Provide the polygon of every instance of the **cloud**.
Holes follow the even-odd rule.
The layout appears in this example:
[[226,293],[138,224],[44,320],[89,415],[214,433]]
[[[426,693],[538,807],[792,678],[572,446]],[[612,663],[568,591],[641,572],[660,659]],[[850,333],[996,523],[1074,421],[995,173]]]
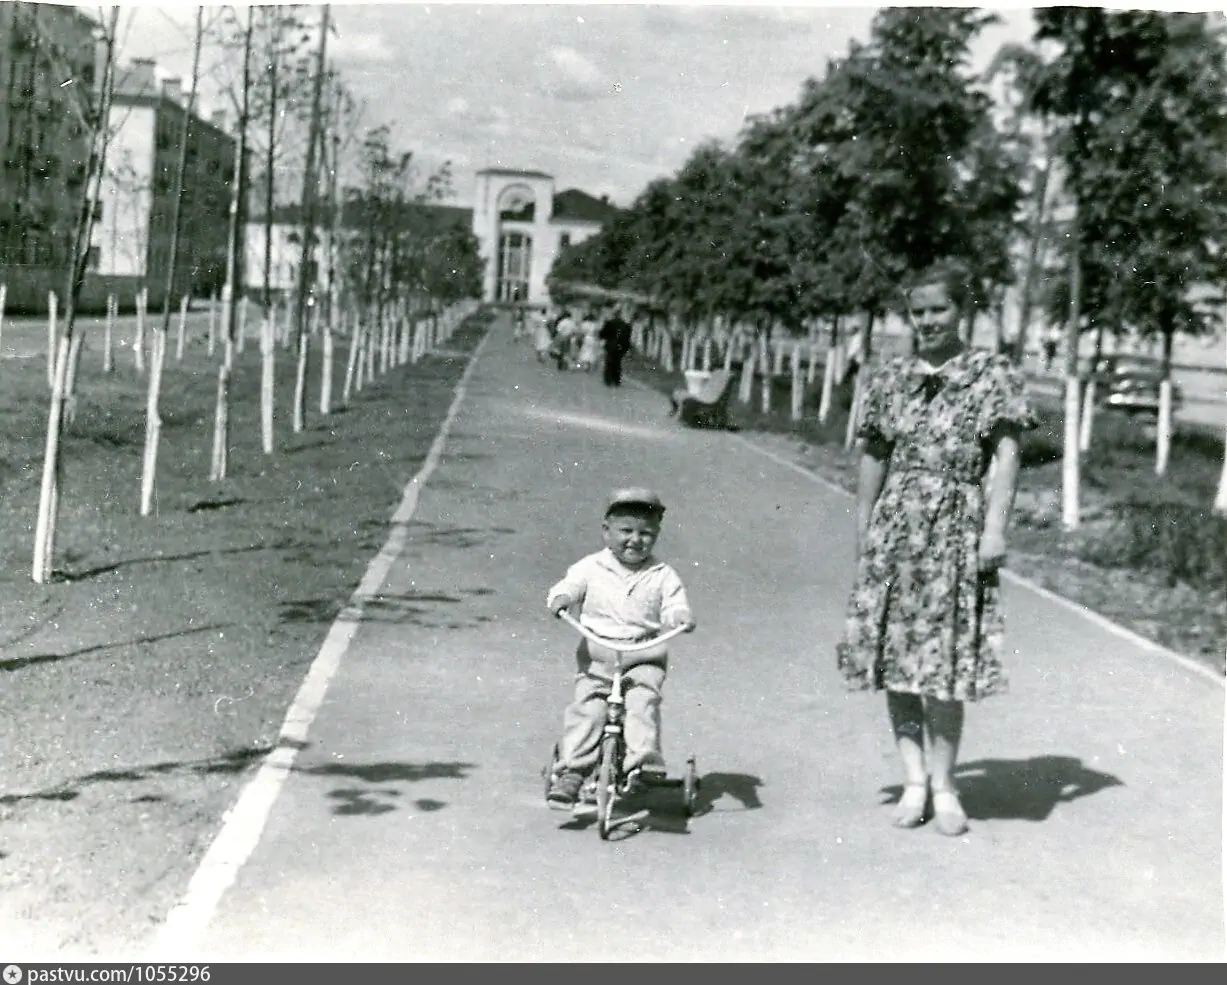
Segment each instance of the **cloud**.
[[548,94],[562,101],[575,102],[584,102],[606,97],[612,93],[612,87],[596,64],[573,48],[564,46],[557,46],[547,50],[544,62],[539,65],[541,89]]
[[507,137],[512,131],[510,112],[498,105],[479,103],[475,106],[464,96],[454,96],[444,104],[441,115],[436,118],[438,133],[463,139],[474,139],[487,140],[492,137]]
[[347,62],[361,61],[368,62],[387,62],[393,58],[393,52],[382,33],[366,31],[340,33],[330,40],[330,53]]
[[705,36],[717,36],[739,42],[786,40],[792,41],[812,31],[825,21],[822,6],[789,7],[653,6],[642,7],[643,25],[649,33],[663,38]]

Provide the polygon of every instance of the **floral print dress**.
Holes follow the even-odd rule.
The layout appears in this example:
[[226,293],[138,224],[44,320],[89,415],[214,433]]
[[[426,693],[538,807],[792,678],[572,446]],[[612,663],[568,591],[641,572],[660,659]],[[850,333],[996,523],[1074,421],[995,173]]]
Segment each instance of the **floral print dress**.
[[865,394],[857,435],[889,462],[883,488],[873,508],[848,605],[844,636],[837,649],[837,664],[852,690],[892,690],[947,700],[973,701],[1007,689],[1001,658],[1003,622],[998,578],[979,574],[977,558],[984,517],[984,480],[991,458],[993,438],[1003,429],[1024,430],[1035,426],[1020,372],[1004,357],[981,350],[966,350],[935,370],[919,359],[902,357],[884,364],[872,377]]

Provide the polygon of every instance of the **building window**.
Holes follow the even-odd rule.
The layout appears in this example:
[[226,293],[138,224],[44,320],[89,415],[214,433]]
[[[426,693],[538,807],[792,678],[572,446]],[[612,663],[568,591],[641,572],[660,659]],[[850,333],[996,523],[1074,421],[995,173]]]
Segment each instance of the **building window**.
[[100,263],[100,248],[96,246],[92,246],[88,249],[86,261],[86,269],[92,271],[98,270]]
[[92,221],[96,223],[103,221],[103,204],[100,200],[94,203]]
[[571,243],[571,237],[570,233],[565,233],[565,232],[560,235],[560,248],[566,249]]

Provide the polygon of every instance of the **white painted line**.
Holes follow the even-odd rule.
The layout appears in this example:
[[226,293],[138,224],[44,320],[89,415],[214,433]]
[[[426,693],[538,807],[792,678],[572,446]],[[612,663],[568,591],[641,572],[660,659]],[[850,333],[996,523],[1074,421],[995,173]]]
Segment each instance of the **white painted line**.
[[[1081,616],[1099,627],[1139,648],[1171,660],[1190,672],[1223,687],[1225,679],[1206,666],[1140,635],[1097,612],[1052,591],[1027,578],[1003,568],[1001,573],[1005,578],[1045,599]],[[752,451],[833,491],[852,498],[851,492],[771,450],[759,446],[735,433],[733,438]]]
[[415,512],[421,490],[440,462],[446,441],[466,393],[468,381],[492,332],[488,331],[474,351],[456,389],[450,408],[418,473],[407,483],[401,503],[391,518],[393,528],[384,546],[371,561],[348,605],[333,623],[284,720],[277,743],[238,798],[189,883],[186,892],[156,932],[149,961],[191,961],[222,898],[256,848],[274,804],[344,656],[360,624],[365,601],[376,593],[403,546],[409,521]]

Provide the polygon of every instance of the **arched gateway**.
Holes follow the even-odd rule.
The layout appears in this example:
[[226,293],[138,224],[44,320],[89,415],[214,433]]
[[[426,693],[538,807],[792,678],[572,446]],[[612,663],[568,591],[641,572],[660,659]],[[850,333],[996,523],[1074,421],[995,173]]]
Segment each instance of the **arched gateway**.
[[560,249],[594,235],[617,210],[607,200],[596,199],[574,188],[554,195],[554,178],[544,172],[494,168],[477,171],[472,224],[485,265],[483,281],[483,301],[543,303],[548,297],[545,280]]

